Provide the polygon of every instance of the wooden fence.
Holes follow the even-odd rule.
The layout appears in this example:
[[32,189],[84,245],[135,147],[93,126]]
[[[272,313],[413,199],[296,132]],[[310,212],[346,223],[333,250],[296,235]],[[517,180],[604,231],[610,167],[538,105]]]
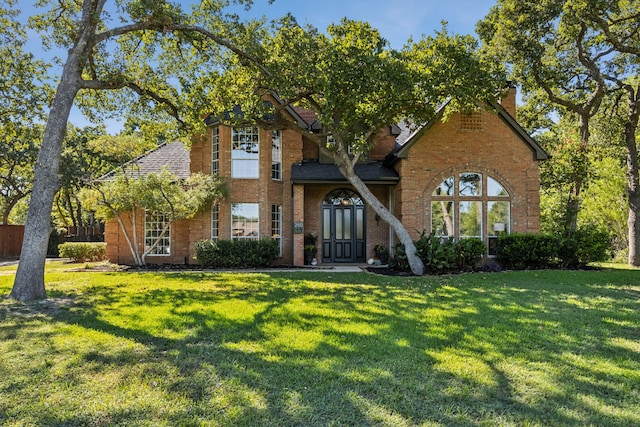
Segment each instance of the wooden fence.
[[11,258],[16,258],[20,256],[21,248],[23,240],[24,230],[24,225],[0,225],[0,257]]

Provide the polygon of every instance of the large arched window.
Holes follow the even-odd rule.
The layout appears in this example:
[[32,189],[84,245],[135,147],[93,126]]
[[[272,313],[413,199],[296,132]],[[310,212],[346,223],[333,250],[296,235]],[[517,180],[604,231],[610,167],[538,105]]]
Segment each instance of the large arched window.
[[501,233],[509,233],[510,227],[510,195],[501,183],[493,177],[474,172],[462,172],[450,176],[439,183],[431,194],[430,212],[431,216],[431,231],[441,237],[457,239],[474,237],[488,241],[488,255],[495,255],[497,236]]

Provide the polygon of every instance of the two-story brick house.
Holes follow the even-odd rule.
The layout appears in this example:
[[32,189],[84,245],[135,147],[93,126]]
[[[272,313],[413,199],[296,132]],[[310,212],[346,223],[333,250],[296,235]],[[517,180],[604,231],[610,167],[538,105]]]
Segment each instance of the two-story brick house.
[[[275,131],[253,127],[233,128],[211,121],[205,138],[194,141],[190,150],[179,156],[180,144],[169,144],[151,153],[153,168],[162,163],[181,163],[181,174],[199,171],[218,174],[226,178],[229,194],[226,199],[190,220],[179,221],[171,225],[169,235],[147,260],[149,263],[194,264],[194,242],[205,239],[251,239],[271,237],[280,241],[281,255],[277,265],[303,265],[304,234],[317,234],[318,263],[361,263],[371,257],[376,243],[391,248],[397,243],[390,229],[353,189],[331,161],[322,154],[317,145],[291,130]],[[394,125],[382,130],[383,137],[355,171],[372,191],[402,222],[410,233],[424,231],[457,238],[479,237],[488,243],[489,254],[493,253],[495,237],[500,232],[533,232],[539,229],[539,162],[549,156],[515,121],[515,90],[511,90],[507,97],[489,108],[469,115],[457,113],[444,122],[438,118],[412,131]],[[106,224],[107,257],[113,262],[127,264],[133,261],[116,221]],[[142,218],[138,228],[148,237],[161,227],[162,218],[157,215],[137,215]],[[308,111],[292,111],[300,125],[312,129],[320,125]],[[144,245],[144,235],[138,239]]]

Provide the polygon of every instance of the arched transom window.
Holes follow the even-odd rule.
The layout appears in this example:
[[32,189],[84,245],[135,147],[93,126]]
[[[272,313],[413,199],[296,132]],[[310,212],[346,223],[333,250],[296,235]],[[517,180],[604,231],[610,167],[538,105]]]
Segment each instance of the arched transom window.
[[431,217],[431,231],[437,235],[448,238],[460,239],[474,237],[487,241],[489,255],[495,255],[495,249],[498,235],[504,232],[509,234],[510,226],[510,195],[501,183],[493,177],[475,172],[461,172],[444,179],[431,193],[430,213]]
[[364,205],[364,204],[359,194],[351,190],[347,189],[337,189],[328,194],[323,201],[323,205]]

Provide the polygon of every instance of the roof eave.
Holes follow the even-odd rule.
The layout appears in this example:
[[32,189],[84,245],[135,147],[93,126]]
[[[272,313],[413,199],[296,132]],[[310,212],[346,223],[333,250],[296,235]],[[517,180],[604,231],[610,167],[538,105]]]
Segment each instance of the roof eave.
[[[348,183],[348,179],[345,178],[341,179],[292,179],[291,182],[293,184],[329,184],[344,183]],[[383,178],[385,179],[367,180],[362,179],[363,183],[370,185],[395,185],[399,182],[399,178]]]
[[497,111],[500,118],[530,147],[533,153],[534,160],[539,161],[548,160],[550,156],[529,134],[504,107],[495,101],[490,101],[489,104]]

